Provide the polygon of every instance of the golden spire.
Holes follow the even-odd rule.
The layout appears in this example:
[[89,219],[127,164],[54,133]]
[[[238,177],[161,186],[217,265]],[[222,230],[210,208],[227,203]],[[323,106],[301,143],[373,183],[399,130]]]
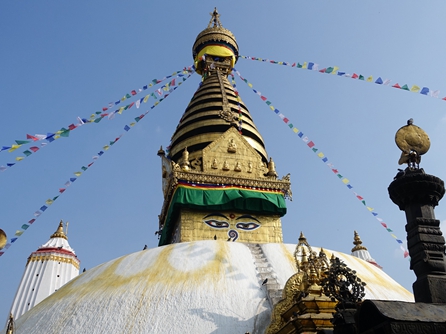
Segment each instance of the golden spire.
[[61,220],[58,227],[57,231],[50,236],[50,238],[63,238],[67,240],[69,240],[68,239],[64,232],[63,225],[63,221]]
[[275,164],[271,157],[270,158],[270,159],[268,163],[268,171],[267,175],[270,176],[277,177],[278,175],[275,168]]
[[12,313],[10,313],[7,324],[6,334],[13,334],[15,332],[14,327],[14,319]]
[[367,251],[367,249],[366,247],[362,245],[362,242],[358,233],[356,232],[358,231],[354,231],[354,240],[353,244],[356,246],[352,248],[351,252],[360,251],[358,250],[363,250]]

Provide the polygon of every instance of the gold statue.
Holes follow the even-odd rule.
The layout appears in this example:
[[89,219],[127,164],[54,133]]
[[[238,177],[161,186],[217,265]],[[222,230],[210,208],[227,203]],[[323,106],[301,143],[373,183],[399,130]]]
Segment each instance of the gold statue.
[[234,140],[235,139],[231,139],[228,145],[228,147],[227,152],[230,153],[236,153],[237,149],[237,146]]
[[218,169],[218,163],[216,158],[214,158],[212,162],[211,167],[213,169]]
[[249,161],[248,164],[248,168],[247,172],[250,173],[254,172],[253,171],[253,166],[251,161]]
[[237,162],[235,167],[234,170],[238,172],[241,172],[242,168],[241,170],[241,166],[240,162]]
[[229,166],[228,162],[225,160],[223,166],[223,168],[222,169],[226,171],[228,171],[230,169]]
[[407,121],[407,125],[400,128],[397,132],[395,136],[395,142],[402,152],[401,156],[398,162],[400,165],[406,163],[408,164],[409,168],[419,168],[419,164],[421,160],[421,155],[425,154],[429,150],[430,146],[430,140],[427,134],[419,127],[413,124],[413,120],[412,118]]

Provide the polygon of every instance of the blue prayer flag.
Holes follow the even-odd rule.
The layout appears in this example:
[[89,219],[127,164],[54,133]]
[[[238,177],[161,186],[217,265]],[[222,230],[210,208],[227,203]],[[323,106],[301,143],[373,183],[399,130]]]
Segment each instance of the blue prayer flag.
[[420,92],[420,94],[422,94],[427,95],[429,92],[429,88],[425,87],[424,86]]

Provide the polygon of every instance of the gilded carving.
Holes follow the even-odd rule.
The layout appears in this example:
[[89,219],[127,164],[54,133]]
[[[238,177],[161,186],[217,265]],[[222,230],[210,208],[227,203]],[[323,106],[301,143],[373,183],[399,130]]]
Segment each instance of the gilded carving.
[[226,159],[223,164],[222,170],[223,169],[225,171],[229,171],[230,169],[229,165]]
[[201,167],[202,163],[200,158],[196,158],[190,162],[191,168],[194,170],[201,170]]
[[229,142],[227,152],[232,153],[236,153],[237,151],[237,146],[233,138],[231,138]]
[[37,254],[33,255],[28,258],[27,265],[31,262],[47,261],[51,261],[67,263],[72,265],[77,269],[79,269],[79,265],[80,261],[75,258],[68,257],[59,256],[61,255],[48,254],[42,255],[44,254]]
[[213,169],[218,169],[218,163],[216,158],[214,158],[212,162],[211,167]]
[[242,170],[240,162],[236,162],[236,164],[234,170],[237,172],[241,172]]

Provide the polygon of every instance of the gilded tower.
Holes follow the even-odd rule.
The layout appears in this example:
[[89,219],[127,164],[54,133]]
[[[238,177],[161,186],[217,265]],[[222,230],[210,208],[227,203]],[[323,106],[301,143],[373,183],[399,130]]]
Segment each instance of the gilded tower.
[[161,148],[158,153],[162,160],[162,170],[164,202],[160,216],[160,246],[172,243],[212,239],[257,243],[282,242],[281,218],[286,212],[285,197],[291,198],[289,174],[279,180],[273,159],[268,158],[263,139],[258,131],[250,114],[237,92],[228,79],[238,58],[238,46],[234,35],[220,24],[218,11],[214,10],[208,26],[197,37],[192,49],[196,73],[202,76],[202,82],[182,116],[172,138],[168,156]]

